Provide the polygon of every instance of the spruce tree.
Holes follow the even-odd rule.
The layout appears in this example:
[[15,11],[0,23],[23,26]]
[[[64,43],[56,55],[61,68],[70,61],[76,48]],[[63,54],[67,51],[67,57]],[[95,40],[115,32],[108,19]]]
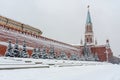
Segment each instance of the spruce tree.
[[37,49],[35,47],[33,50],[32,56],[31,54],[32,58],[37,59],[39,58],[39,55],[37,53]]
[[49,56],[50,59],[54,59],[55,58],[54,47],[50,47]]
[[46,59],[48,58],[48,56],[46,52],[46,47],[43,47],[41,53],[41,58]]
[[23,44],[23,49],[21,51],[20,57],[24,58],[28,58],[29,57],[26,47],[26,43],[24,39]]
[[20,57],[20,53],[18,43],[18,39],[16,39],[16,42],[14,46],[13,53],[14,57]]
[[14,57],[13,52],[13,48],[11,44],[11,41],[9,40],[7,49],[5,53],[5,56],[8,57]]
[[77,54],[73,53],[72,52],[70,59],[73,60],[78,60]]
[[68,58],[65,52],[63,51],[61,51],[59,58],[65,60],[69,59]]
[[38,56],[39,59],[40,57],[40,48],[41,47],[37,48],[36,53]]
[[97,53],[96,52],[94,56],[95,60],[95,61],[99,61],[99,58]]

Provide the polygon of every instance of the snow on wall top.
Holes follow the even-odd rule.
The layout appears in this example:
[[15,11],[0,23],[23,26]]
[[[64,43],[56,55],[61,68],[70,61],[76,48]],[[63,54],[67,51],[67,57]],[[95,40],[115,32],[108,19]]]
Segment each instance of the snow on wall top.
[[54,40],[41,36],[38,38],[36,36],[32,36],[28,34],[21,33],[17,31],[13,30],[8,30],[4,29],[1,25],[0,29],[0,33],[2,34],[6,34],[7,36],[0,35],[0,37],[7,37],[9,39],[12,37],[18,38],[19,40],[23,41],[23,39],[27,40],[27,42],[31,43],[31,41],[36,43],[41,44],[39,43],[46,45],[44,46],[48,46],[52,45],[57,48],[59,48],[63,50],[64,50],[64,48],[75,50],[79,51],[80,50],[71,45],[61,42]]

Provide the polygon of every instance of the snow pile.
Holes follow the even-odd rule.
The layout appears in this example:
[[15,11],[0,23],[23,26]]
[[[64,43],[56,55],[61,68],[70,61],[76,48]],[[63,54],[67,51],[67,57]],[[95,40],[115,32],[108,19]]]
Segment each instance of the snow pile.
[[7,79],[12,80],[120,80],[120,75],[119,77],[120,71],[120,65],[116,65],[110,64],[112,65],[101,65],[89,66],[85,66],[69,67],[60,67],[44,68],[30,69],[26,69],[10,70],[1,70],[0,73],[0,80],[9,80]]
[[108,63],[99,62],[85,61],[78,61],[66,60],[62,60],[48,59],[38,59],[26,58],[22,58],[8,57],[0,57],[0,70],[6,70],[10,69],[8,70],[13,69],[21,69],[36,68],[42,68],[57,67],[67,67],[78,66],[82,66],[97,65],[108,65]]
[[6,57],[0,57],[0,70],[4,70],[13,69],[21,69],[34,68],[49,68],[49,65],[45,65],[39,62],[40,63],[36,63],[31,60],[27,59],[20,58]]
[[[22,58],[0,57],[0,80],[9,80],[7,79],[14,80],[120,80],[120,75],[119,77],[120,71],[120,65],[114,65],[109,63],[103,62],[97,62],[85,61],[81,61],[63,60],[45,59],[38,59],[26,58]],[[15,70],[10,69],[12,68],[15,68]],[[47,67],[48,68],[43,68],[43,67]],[[28,68],[30,69],[25,69]],[[8,70],[9,69],[11,70]]]
[[88,61],[82,61],[68,60],[63,60],[49,59],[40,59],[26,58],[22,58],[8,57],[0,57],[0,64],[7,64],[5,65],[10,64],[39,64],[52,65],[82,65],[80,66],[86,65],[84,66],[91,65],[107,65],[111,63],[102,62]]
[[[28,63],[25,62],[24,59],[17,58],[9,57],[0,57],[0,65],[5,65],[3,64],[7,65],[14,64],[12,65],[17,64],[28,64]],[[29,61],[29,64],[33,64],[35,64],[33,62]]]

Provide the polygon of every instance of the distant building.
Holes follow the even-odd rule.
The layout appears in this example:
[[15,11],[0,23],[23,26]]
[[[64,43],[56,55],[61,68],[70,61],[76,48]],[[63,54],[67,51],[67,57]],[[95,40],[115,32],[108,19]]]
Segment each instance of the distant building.
[[18,22],[8,18],[1,16],[0,17],[0,25],[6,26],[8,30],[10,29],[14,29],[20,31],[24,33],[25,32],[31,34],[32,34],[35,35],[33,34],[40,35],[42,34],[42,31],[31,26]]

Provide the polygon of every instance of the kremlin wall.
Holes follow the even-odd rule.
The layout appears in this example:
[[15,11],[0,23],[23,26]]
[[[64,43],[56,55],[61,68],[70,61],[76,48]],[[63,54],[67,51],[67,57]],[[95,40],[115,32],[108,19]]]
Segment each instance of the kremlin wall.
[[[16,45],[19,47],[19,54],[22,50],[23,47],[25,51],[26,51],[29,56],[27,57],[31,57],[35,52],[39,51],[39,54],[44,54],[42,53],[43,51],[45,55],[46,53],[46,58],[54,59],[64,59],[79,60],[96,61],[110,61],[111,58],[112,60],[113,55],[112,51],[110,47],[109,40],[106,40],[106,43],[102,45],[98,45],[96,40],[94,40],[94,35],[92,23],[89,9],[88,7],[87,20],[86,18],[85,31],[85,38],[83,42],[81,39],[81,44],[79,45],[72,45],[62,42],[52,39],[45,37],[42,36],[42,31],[33,27],[16,21],[2,16],[0,16],[0,55],[3,56],[6,54],[7,50],[9,50],[8,48],[11,44],[12,49],[14,49]],[[17,56],[13,56],[11,57],[15,57]],[[41,58],[40,56],[39,58]]]

